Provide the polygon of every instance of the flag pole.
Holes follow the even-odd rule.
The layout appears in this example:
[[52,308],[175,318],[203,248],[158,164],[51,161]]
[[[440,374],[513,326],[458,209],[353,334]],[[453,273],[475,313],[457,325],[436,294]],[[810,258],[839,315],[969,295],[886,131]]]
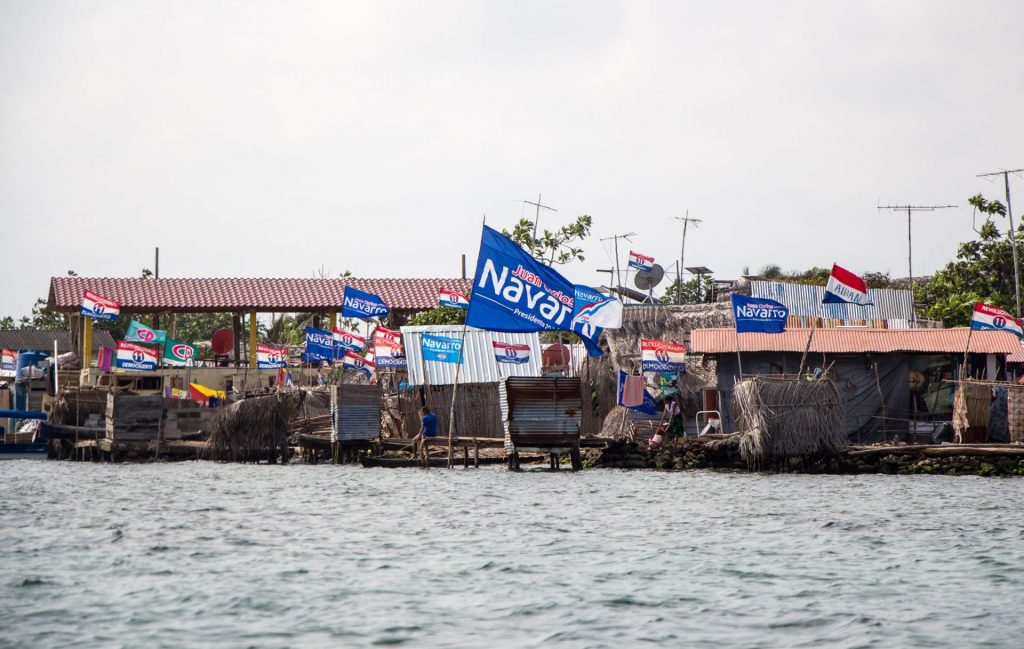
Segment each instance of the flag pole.
[[[453,465],[453,437],[456,399],[458,390],[459,379],[466,343],[466,335],[468,327],[468,315],[471,304],[467,307],[462,329],[461,342],[456,370],[454,379],[452,397],[449,415],[448,454],[447,467],[450,469]],[[483,217],[482,227],[486,227],[486,213]],[[472,292],[470,298],[470,303],[472,300]]]
[[803,370],[809,351],[813,337],[817,324],[818,317],[814,315],[811,325],[806,344],[801,359],[800,365],[798,371],[798,376],[803,376]]
[[449,416],[448,449],[448,454],[447,467],[450,469],[453,465],[453,437],[455,417],[455,408],[459,382],[460,372],[463,360],[463,356],[466,344],[466,336],[468,325],[464,320],[457,364],[454,380],[452,397]]
[[736,341],[736,351],[738,366],[738,371],[741,380],[743,375],[742,363],[740,351],[740,339],[737,325],[734,329]]

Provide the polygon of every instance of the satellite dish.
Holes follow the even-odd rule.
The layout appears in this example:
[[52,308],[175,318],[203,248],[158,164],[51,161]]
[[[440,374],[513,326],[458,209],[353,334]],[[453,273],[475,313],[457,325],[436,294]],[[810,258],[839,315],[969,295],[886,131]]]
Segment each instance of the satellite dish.
[[642,290],[648,291],[659,284],[664,279],[664,268],[658,264],[653,264],[651,271],[638,271],[634,277],[634,283],[636,287]]
[[218,355],[226,355],[232,350],[234,339],[232,328],[225,327],[215,331],[211,339],[211,347],[214,353]]

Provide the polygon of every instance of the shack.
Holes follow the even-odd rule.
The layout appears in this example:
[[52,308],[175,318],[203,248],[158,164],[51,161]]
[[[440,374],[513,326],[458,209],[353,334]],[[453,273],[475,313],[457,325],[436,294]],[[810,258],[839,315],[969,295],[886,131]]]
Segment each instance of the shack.
[[551,454],[553,468],[557,468],[559,455],[566,453],[570,454],[572,470],[582,469],[580,451],[580,428],[583,405],[579,378],[540,378],[508,377],[499,384],[502,421],[509,469],[517,471],[519,467],[519,454],[523,452],[541,452]]
[[[952,421],[954,397],[968,335],[968,328],[938,329],[826,328],[814,331],[804,370],[813,376],[825,373],[838,386],[844,405],[844,431],[851,441],[859,443],[911,437],[933,441]],[[740,379],[739,363],[745,376],[764,375],[781,376],[797,374],[810,332],[806,329],[790,329],[780,334],[738,333],[732,328],[708,328],[693,331],[690,351],[703,355],[702,365],[714,369],[723,427],[727,431],[738,430],[731,408],[734,384]],[[1002,374],[1006,356],[1020,350],[1020,345],[1011,333],[979,330],[972,335],[968,368],[969,375],[993,380]]]

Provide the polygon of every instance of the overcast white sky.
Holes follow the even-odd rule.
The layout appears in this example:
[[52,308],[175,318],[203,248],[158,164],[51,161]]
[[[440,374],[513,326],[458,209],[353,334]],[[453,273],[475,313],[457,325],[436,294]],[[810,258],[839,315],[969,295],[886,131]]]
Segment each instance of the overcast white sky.
[[[957,243],[973,235],[967,197],[977,192],[1003,200],[1002,183],[974,178],[980,172],[1024,165],[1024,2],[1000,2],[522,2],[59,2],[0,0],[0,232],[4,253],[0,314],[25,315],[52,275],[131,276],[152,263],[153,246],[161,246],[161,276],[311,276],[320,268],[364,276],[457,276],[462,252],[475,262],[482,215],[495,227],[509,226],[522,215],[522,199],[542,197],[559,212],[542,214],[542,228],[590,213],[595,223],[587,261],[565,269],[572,280],[600,284],[611,260],[598,238],[634,231],[634,248],[669,266],[679,253],[680,217],[687,211],[705,223],[688,238],[686,265],[706,265],[724,279],[771,262],[792,269],[837,262],[857,272],[874,269],[906,276],[906,216],[876,211],[878,200],[962,206],[914,219],[914,274],[930,273],[954,256]],[[1024,208],[1024,180],[1016,178],[1017,210]]]

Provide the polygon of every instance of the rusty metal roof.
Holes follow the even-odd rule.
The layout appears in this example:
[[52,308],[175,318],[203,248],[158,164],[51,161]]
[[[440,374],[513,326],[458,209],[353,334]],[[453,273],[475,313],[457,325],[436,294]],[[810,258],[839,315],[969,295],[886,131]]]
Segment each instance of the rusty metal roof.
[[87,289],[120,302],[123,310],[133,313],[147,313],[168,311],[187,312],[228,312],[251,311],[265,312],[324,311],[340,308],[344,287],[348,285],[356,289],[376,294],[393,310],[427,310],[438,306],[438,291],[444,286],[468,294],[472,280],[435,278],[356,278],[334,279],[299,278],[110,278],[52,277],[47,308],[63,311],[75,311],[79,309],[83,293]]
[[[814,333],[810,348],[811,353],[875,353],[898,352],[944,353],[963,353],[967,342],[969,328],[937,329],[818,328]],[[789,329],[781,334],[739,333],[740,352],[804,352],[810,329]],[[695,329],[691,336],[691,352],[705,354],[737,352],[737,335],[732,328]],[[978,353],[1014,354],[1021,351],[1020,343],[1012,333],[998,331],[974,331],[970,341],[970,352]]]

